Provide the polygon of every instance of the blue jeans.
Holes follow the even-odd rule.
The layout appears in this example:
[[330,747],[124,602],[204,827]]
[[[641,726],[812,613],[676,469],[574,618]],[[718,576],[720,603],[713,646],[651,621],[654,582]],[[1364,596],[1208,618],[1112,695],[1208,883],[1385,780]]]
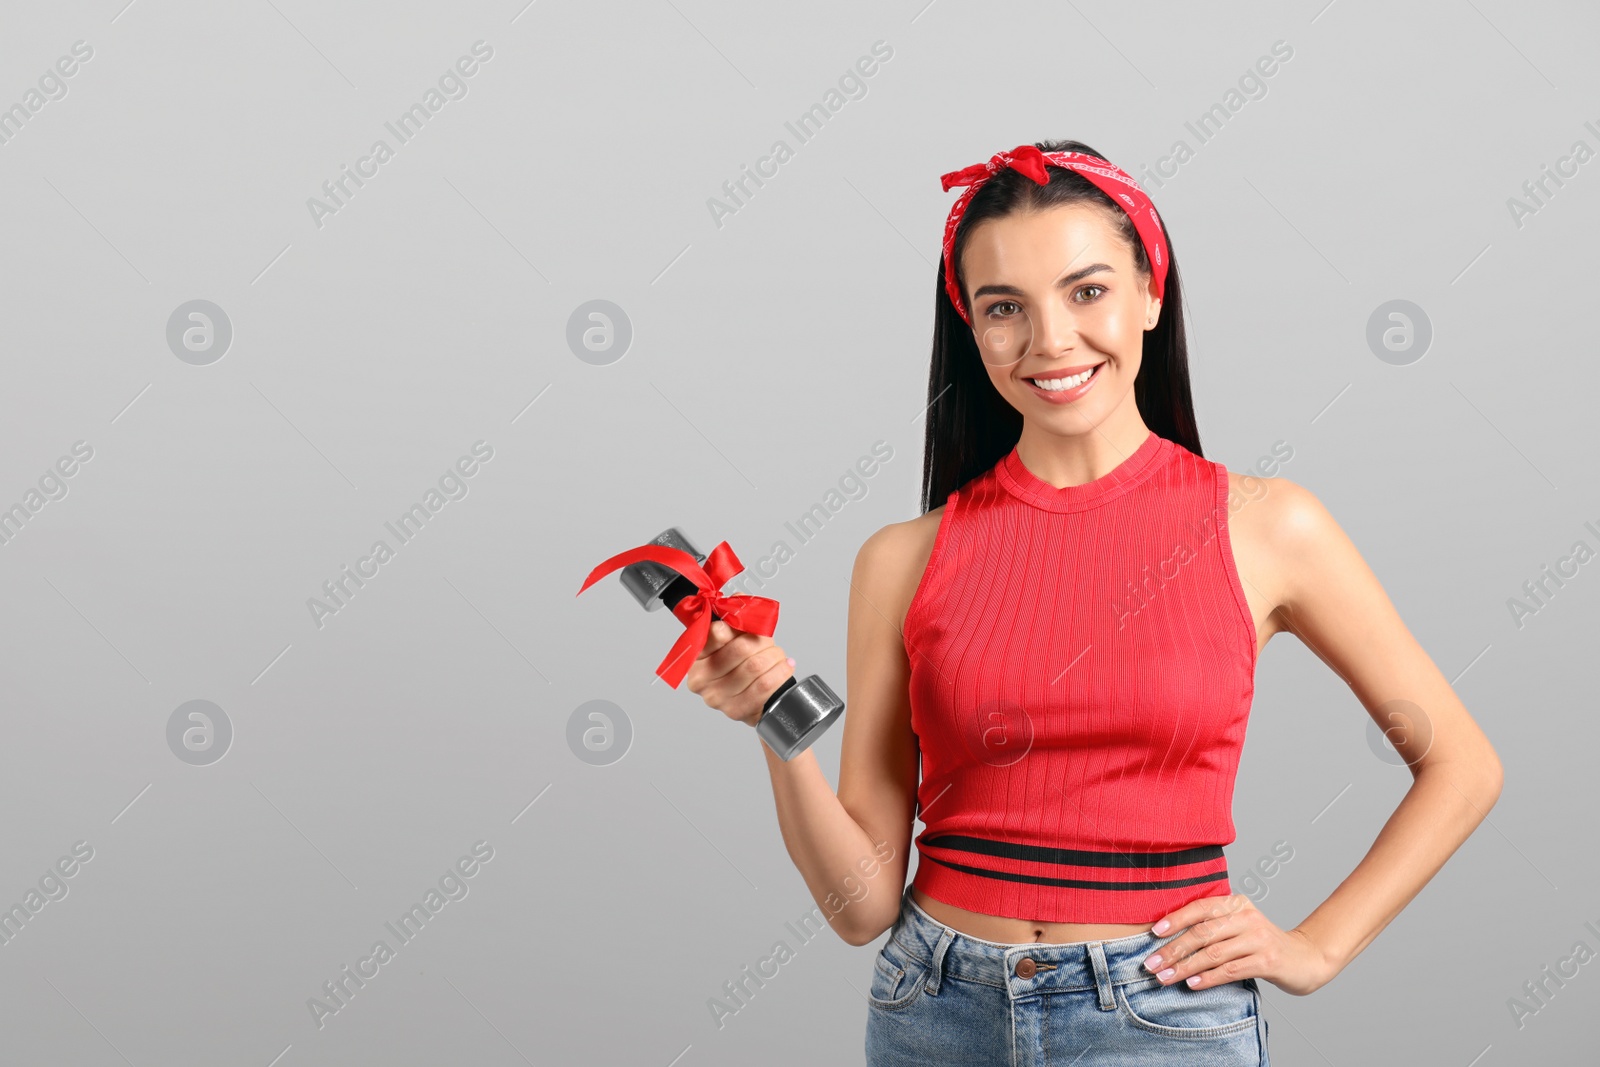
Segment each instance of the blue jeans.
[[915,903],[907,886],[897,922],[876,957],[869,992],[866,1056],[868,1067],[928,1067],[984,1065],[1015,1067],[1164,1067],[1268,1067],[1267,1028],[1255,978],[1195,990],[1180,982],[1164,986],[1142,966],[1144,959],[1183,931],[1160,937],[1148,933],[1111,940],[1052,944],[1003,944],[970,937],[939,923]]

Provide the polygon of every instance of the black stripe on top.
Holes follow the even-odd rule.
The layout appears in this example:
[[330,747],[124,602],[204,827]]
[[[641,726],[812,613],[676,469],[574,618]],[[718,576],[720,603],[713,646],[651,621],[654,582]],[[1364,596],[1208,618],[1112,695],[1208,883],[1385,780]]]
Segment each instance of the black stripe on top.
[[[1081,866],[1132,869],[1145,869],[1178,866],[1224,858],[1221,846],[1203,846],[1170,852],[1148,853],[1067,849],[1028,845],[962,835],[942,835],[922,840],[919,845],[974,853],[1008,859]],[[1174,887],[1195,882],[1175,882]]]
[[1144,890],[1178,888],[1226,879],[1228,874],[1226,870],[1189,878],[1166,880],[1152,880],[1141,882],[1119,882],[1078,879],[1051,878],[1026,874],[990,870],[952,863],[928,854],[928,859],[955,870],[995,879],[1057,887],[1108,890]]

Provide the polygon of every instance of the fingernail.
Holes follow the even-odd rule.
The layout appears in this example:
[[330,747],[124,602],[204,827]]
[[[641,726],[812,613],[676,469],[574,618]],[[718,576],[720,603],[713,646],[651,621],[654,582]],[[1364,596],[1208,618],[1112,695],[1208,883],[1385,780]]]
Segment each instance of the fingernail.
[[1152,932],[1158,935],[1162,935],[1168,930],[1170,925],[1168,920],[1164,919],[1153,926]]
[[1168,968],[1165,970],[1158,973],[1157,977],[1162,981],[1166,981],[1172,978],[1175,974],[1175,968]]
[[795,659],[789,656],[786,660],[787,664],[792,668],[796,665]]
[[1193,975],[1186,980],[1187,984],[1192,988],[1196,987],[1200,980],[1200,975]]
[[1162,961],[1162,957],[1158,953],[1147,959],[1144,965],[1153,972],[1157,970]]

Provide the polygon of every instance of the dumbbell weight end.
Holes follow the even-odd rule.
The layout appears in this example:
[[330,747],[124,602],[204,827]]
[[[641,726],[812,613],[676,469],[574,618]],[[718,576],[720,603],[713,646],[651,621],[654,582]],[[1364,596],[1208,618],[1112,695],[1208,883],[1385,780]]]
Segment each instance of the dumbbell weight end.
[[762,715],[756,725],[757,733],[779,758],[787,762],[806,749],[831,726],[844,710],[844,703],[819,675],[811,675],[799,680],[791,676],[765,702]]

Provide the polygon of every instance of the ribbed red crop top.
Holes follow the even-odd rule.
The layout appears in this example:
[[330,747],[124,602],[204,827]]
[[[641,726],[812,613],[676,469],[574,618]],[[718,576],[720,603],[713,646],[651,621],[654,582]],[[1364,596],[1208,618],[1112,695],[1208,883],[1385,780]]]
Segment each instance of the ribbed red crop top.
[[1153,433],[1108,475],[1082,485],[1056,488],[1024,468],[1015,450],[948,497],[930,557],[904,620],[912,717],[921,752],[919,864],[912,883],[930,897],[976,913],[1055,922],[1149,923],[1186,902],[1231,893],[1222,846],[1233,843],[1232,793],[1254,688],[1257,637],[1227,536],[1227,469]]

